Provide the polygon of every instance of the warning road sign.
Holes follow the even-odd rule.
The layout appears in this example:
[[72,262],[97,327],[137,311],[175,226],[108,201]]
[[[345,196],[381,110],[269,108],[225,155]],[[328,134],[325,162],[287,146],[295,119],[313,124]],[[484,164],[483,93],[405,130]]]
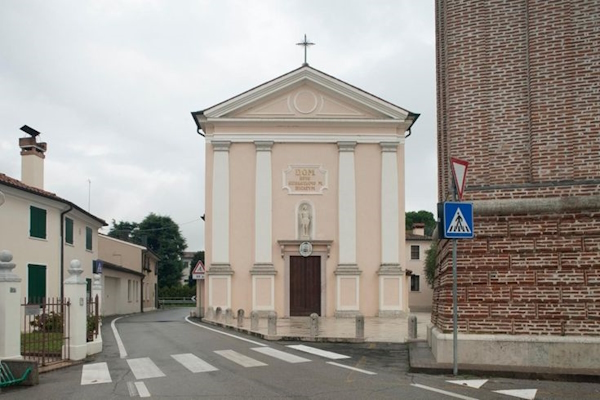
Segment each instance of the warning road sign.
[[201,280],[205,279],[205,269],[204,265],[201,260],[199,260],[194,268],[192,272],[192,279],[197,280]]
[[444,202],[444,238],[474,238],[473,219],[473,207],[472,203],[460,202]]

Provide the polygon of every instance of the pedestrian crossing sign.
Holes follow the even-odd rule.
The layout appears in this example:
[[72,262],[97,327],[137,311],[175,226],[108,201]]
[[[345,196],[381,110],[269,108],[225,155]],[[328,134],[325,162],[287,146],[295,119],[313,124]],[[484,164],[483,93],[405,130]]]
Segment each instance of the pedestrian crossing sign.
[[444,202],[444,237],[450,239],[469,239],[474,237],[473,218],[473,204],[466,202]]

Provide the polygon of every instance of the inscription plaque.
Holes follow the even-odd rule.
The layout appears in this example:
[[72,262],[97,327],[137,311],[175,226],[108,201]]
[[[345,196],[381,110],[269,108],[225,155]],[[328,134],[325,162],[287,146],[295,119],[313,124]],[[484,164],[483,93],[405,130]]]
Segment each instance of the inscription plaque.
[[289,194],[299,194],[303,195],[312,194],[323,194],[323,190],[328,188],[327,178],[328,178],[327,170],[323,169],[321,165],[290,165],[287,169],[283,171],[283,189],[287,189]]

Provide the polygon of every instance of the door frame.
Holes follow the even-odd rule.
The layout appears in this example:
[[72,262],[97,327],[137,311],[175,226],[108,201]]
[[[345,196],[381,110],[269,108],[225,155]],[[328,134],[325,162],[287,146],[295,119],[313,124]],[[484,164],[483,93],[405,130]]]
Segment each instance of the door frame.
[[[290,256],[302,256],[299,252],[299,245],[305,241],[301,240],[281,240],[277,242],[281,248],[281,255],[284,260],[284,275],[283,279],[284,289],[284,318],[290,318]],[[321,292],[320,290],[321,304],[320,316],[326,316],[327,304],[327,261],[329,257],[332,241],[319,240],[309,241],[313,247],[313,251],[311,256],[320,256],[320,260]]]

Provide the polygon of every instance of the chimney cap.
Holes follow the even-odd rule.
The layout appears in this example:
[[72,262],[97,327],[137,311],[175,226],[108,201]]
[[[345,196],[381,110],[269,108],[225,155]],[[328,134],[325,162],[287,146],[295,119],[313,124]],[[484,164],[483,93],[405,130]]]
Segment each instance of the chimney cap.
[[27,125],[23,125],[20,129],[21,130],[29,135],[34,138],[41,134],[42,133],[32,128]]

